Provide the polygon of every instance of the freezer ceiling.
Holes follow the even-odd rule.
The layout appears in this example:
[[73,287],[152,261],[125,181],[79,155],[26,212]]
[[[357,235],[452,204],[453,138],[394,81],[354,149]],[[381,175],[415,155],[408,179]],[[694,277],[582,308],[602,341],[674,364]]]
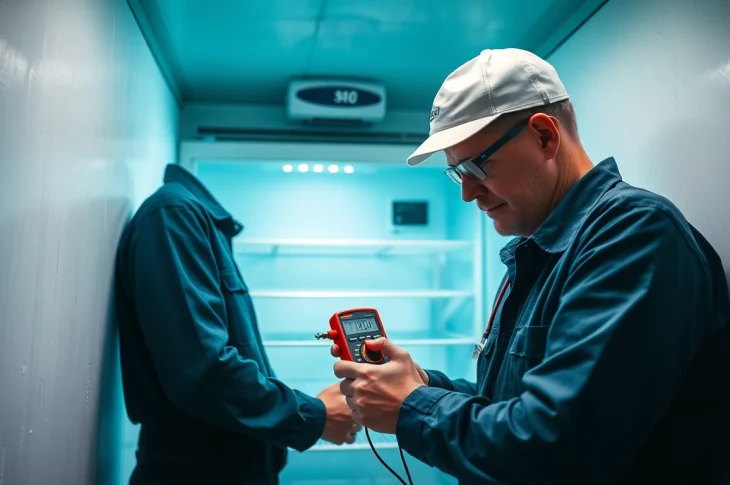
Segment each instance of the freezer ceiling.
[[183,101],[233,103],[284,104],[287,83],[290,78],[304,76],[335,76],[375,80],[384,84],[388,92],[388,107],[394,109],[428,109],[443,78],[454,68],[486,48],[521,47],[546,56],[607,0],[173,0],[128,0],[151,46],[178,95]]

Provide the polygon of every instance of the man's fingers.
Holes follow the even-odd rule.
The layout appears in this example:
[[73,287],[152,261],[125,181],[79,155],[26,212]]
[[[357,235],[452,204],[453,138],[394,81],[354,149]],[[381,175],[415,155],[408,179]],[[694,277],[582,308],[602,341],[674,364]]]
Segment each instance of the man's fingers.
[[346,397],[350,396],[354,396],[354,381],[351,379],[345,379],[341,381],[340,386],[340,390],[342,394]]
[[340,356],[340,350],[338,345],[337,344],[333,344],[335,345],[332,345],[330,351],[332,356],[336,358],[339,358]]
[[346,361],[339,361],[334,364],[333,368],[335,376],[341,379],[356,379],[361,374],[358,370],[358,364],[352,362]]

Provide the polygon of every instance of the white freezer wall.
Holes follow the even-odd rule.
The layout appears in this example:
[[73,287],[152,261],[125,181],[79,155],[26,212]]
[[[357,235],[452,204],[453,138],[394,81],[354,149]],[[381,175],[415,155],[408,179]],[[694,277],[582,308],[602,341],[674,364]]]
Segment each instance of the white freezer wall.
[[126,482],[120,442],[134,440],[134,430],[126,422],[119,379],[117,343],[111,330],[110,306],[114,250],[124,223],[142,200],[160,185],[165,164],[175,161],[179,110],[143,38],[127,3],[121,0],[1,0],[0,5],[0,484],[101,484]]
[[730,2],[726,0],[611,0],[550,58],[571,96],[576,109],[580,134],[589,154],[596,162],[614,155],[625,181],[667,196],[710,241],[723,259],[726,270],[730,269],[730,137],[727,132],[727,119],[730,106]]

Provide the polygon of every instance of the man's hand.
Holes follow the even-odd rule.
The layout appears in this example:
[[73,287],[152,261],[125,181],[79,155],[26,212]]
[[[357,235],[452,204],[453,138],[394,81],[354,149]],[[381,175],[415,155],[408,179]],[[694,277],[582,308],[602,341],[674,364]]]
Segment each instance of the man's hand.
[[377,432],[395,434],[398,416],[403,400],[417,388],[425,385],[417,367],[408,353],[384,338],[366,342],[369,349],[380,351],[391,360],[387,363],[378,365],[339,361],[334,366],[334,374],[343,380],[340,385],[341,392],[346,396],[347,404],[353,410],[352,417],[356,422]]
[[[427,373],[420,367],[420,365],[414,362],[414,364],[416,367],[423,382],[427,385],[429,385],[429,377]],[[340,358],[340,350],[338,344],[333,344],[331,347],[331,355],[336,358]],[[370,347],[370,343],[368,343],[369,349],[374,347]]]
[[326,409],[326,424],[322,435],[322,439],[339,445],[345,443],[353,443],[355,440],[355,434],[363,427],[353,421],[352,411],[348,406],[345,398],[340,391],[340,384],[336,383],[322,390],[316,397],[323,401]]

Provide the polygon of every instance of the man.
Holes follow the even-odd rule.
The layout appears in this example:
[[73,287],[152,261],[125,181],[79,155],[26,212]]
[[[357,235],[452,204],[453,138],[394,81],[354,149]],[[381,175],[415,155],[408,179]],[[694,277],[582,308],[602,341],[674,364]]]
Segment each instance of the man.
[[368,344],[393,359],[381,366],[339,361],[333,367],[357,422],[378,432],[395,433],[402,448],[418,459],[460,479],[460,483],[517,484],[727,483],[730,346],[728,289],[721,261],[709,244],[667,199],[624,183],[612,157],[594,166],[579,141],[574,113],[566,91],[553,67],[534,55],[517,49],[487,50],[452,73],[439,90],[432,109],[430,136],[408,160],[409,165],[418,165],[436,151],[445,150],[448,176],[461,184],[463,199],[486,211],[500,234],[517,236],[499,253],[507,271],[495,305],[496,315],[477,350],[477,383],[450,379],[438,371],[423,372],[404,350],[383,339]]
[[275,484],[286,460],[287,446],[303,452],[321,438],[339,444],[352,441],[360,426],[355,423],[336,383],[314,398],[290,388],[275,378],[261,339],[252,302],[232,254],[231,241],[243,228],[214,198],[198,180],[179,166],[171,165],[166,168],[164,185],[144,202],[124,232],[117,253],[116,286],[124,393],[130,421],[141,424],[136,466],[131,484]]

